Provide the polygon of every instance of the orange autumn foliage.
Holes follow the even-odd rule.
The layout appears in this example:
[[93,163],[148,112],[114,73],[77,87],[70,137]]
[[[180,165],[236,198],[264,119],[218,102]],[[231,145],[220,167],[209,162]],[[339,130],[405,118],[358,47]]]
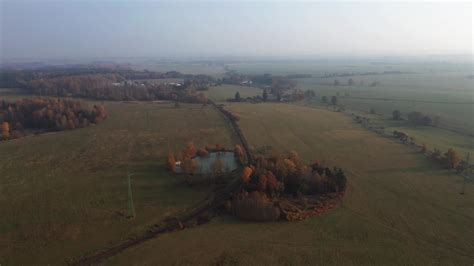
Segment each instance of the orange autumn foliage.
[[259,178],[258,182],[257,187],[260,192],[264,192],[267,188],[268,178],[266,175],[260,175]]
[[279,181],[277,179],[275,175],[270,171],[267,174],[267,187],[270,191],[272,193],[276,192],[280,189],[281,185]]
[[246,166],[242,171],[242,173],[241,177],[243,181],[243,182],[248,183],[250,181],[250,177],[253,171],[250,167]]
[[2,137],[5,141],[6,140],[10,138],[10,127],[8,122],[3,122],[2,125]]
[[170,170],[174,172],[176,171],[176,159],[173,153],[169,152],[167,161],[167,165]]
[[245,160],[245,157],[243,147],[238,144],[236,144],[234,148],[234,152],[235,156],[237,159],[239,163],[244,164]]
[[182,161],[181,166],[183,170],[184,173],[189,174],[194,174],[197,170],[199,167],[199,165],[197,161],[193,159],[186,159]]
[[186,147],[182,152],[183,159],[190,159],[196,156],[196,150],[195,146],[193,142],[189,142]]

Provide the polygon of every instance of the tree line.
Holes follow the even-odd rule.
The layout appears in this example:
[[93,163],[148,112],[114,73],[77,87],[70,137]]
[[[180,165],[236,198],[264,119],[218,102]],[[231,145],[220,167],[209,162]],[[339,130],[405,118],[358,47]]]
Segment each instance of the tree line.
[[[194,83],[189,82],[187,87],[164,84],[148,84],[134,82],[116,85],[116,83],[119,79],[113,74],[107,74],[105,75],[88,75],[61,77],[48,79],[34,80],[28,83],[25,87],[28,93],[39,95],[50,95],[66,97],[74,97],[89,98],[99,100],[126,101],[137,100],[141,101],[164,100],[169,100],[185,102],[207,103],[207,98],[203,93],[198,91]],[[203,86],[200,82],[198,86]]]
[[[27,93],[37,95],[45,95],[63,97],[74,97],[89,98],[99,100],[113,100],[117,101],[128,100],[138,100],[142,101],[159,100],[169,100],[186,102],[207,103],[207,98],[201,91],[216,84],[215,78],[205,75],[194,75],[184,74],[174,71],[164,73],[144,71],[122,70],[117,70],[103,71],[100,69],[98,73],[91,71],[85,74],[82,72],[75,73],[70,75],[69,72],[56,72],[38,71],[39,72],[30,71],[2,72],[0,83],[21,88]],[[184,84],[151,84],[145,81],[135,81],[142,78],[184,78]]]
[[[436,148],[430,152],[426,144],[421,144],[423,145],[418,146],[421,153],[425,155],[432,160],[442,166],[448,169],[455,169],[458,173],[462,173],[470,168],[468,160],[463,160],[459,154],[454,148],[450,148],[444,153],[440,150]],[[415,138],[410,136],[404,132],[395,130],[393,133],[393,137],[406,144],[416,145]]]
[[184,74],[176,71],[160,72],[149,71],[145,69],[144,71],[133,70],[129,65],[117,64],[85,64],[81,65],[51,66],[28,69],[7,68],[0,71],[0,85],[3,87],[16,87],[24,85],[28,81],[40,79],[45,79],[68,76],[108,74],[115,74],[125,80],[152,79],[167,79],[174,78],[187,80],[196,78],[199,79],[206,79],[213,83],[214,78],[206,75],[200,75]]
[[0,120],[2,123],[2,139],[6,140],[20,137],[30,132],[36,133],[50,131],[58,131],[86,127],[90,125],[99,123],[107,117],[106,108],[102,105],[94,105],[91,110],[86,109],[80,101],[69,99],[56,99],[38,97],[34,98],[27,98],[18,100],[15,102],[8,102],[4,100],[0,101]]

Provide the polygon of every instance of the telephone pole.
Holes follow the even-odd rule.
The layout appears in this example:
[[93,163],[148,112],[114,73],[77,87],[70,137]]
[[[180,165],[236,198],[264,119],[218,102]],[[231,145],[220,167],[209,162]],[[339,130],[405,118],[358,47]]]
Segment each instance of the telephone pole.
[[128,194],[128,218],[134,218],[136,215],[133,200],[133,198],[131,186],[131,176],[135,175],[133,174],[127,173]]
[[460,194],[463,195],[465,194],[466,180],[468,175],[470,178],[471,173],[470,168],[470,162],[469,164],[470,157],[470,153],[468,153],[466,157],[466,168],[462,174],[463,176],[463,183],[462,190]]
[[148,131],[149,127],[149,110],[147,110],[146,113],[146,128]]

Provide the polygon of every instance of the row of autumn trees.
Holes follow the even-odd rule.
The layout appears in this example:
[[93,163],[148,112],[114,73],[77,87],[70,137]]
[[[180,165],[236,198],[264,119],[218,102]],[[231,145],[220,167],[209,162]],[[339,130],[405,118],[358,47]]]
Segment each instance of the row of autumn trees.
[[450,148],[444,153],[440,150],[435,148],[433,151],[428,151],[427,147],[424,143],[421,148],[421,152],[427,155],[430,159],[449,169],[454,169],[458,173],[463,173],[468,170],[469,170],[470,166],[468,161],[462,159],[458,152],[454,148]]
[[0,115],[2,122],[2,140],[20,137],[29,131],[33,132],[56,131],[86,127],[90,125],[99,123],[107,117],[106,108],[102,105],[94,105],[92,109],[87,109],[80,101],[71,99],[56,99],[38,97],[34,98],[27,98],[18,100],[15,102],[8,102],[4,100],[0,101]]
[[[450,148],[444,153],[440,150],[435,148],[432,152],[429,150],[425,143],[418,147],[420,148],[420,152],[428,156],[428,158],[449,169],[455,169],[458,173],[462,173],[470,167],[468,162],[462,159],[459,154],[454,148]],[[407,134],[403,132],[395,130],[393,133],[393,137],[406,144],[416,145],[414,137],[411,137]]]

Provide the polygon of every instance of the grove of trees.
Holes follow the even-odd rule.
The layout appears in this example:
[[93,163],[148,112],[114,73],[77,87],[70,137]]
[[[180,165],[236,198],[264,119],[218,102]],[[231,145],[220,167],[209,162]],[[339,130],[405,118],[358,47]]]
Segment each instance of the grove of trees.
[[283,193],[294,195],[301,194],[322,194],[332,192],[340,192],[345,190],[346,182],[346,177],[342,170],[338,168],[330,168],[316,161],[308,165],[303,163],[297,153],[293,151],[285,155],[283,154],[273,154],[269,156],[259,156],[255,158],[255,164],[247,167],[250,169],[244,169],[244,173],[243,177],[244,181],[255,187],[259,191],[266,194],[271,197]]
[[401,118],[401,112],[399,110],[395,110],[392,112],[392,116],[393,120],[400,120]]
[[408,121],[416,125],[420,125],[427,126],[432,125],[432,118],[429,116],[417,111],[414,111],[409,113],[408,112],[407,117]]
[[86,109],[79,100],[67,99],[56,99],[38,97],[34,98],[26,98],[18,100],[15,102],[8,102],[4,100],[0,101],[0,110],[2,125],[2,139],[16,138],[24,134],[28,131],[36,132],[55,131],[79,128],[99,123],[107,117],[106,108],[102,105],[94,105],[91,110]]

